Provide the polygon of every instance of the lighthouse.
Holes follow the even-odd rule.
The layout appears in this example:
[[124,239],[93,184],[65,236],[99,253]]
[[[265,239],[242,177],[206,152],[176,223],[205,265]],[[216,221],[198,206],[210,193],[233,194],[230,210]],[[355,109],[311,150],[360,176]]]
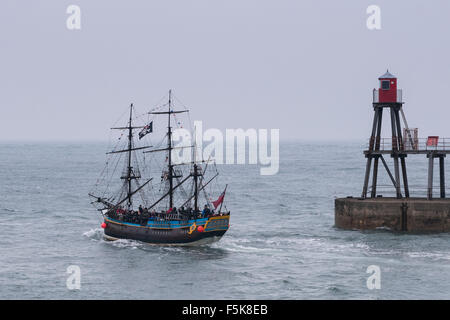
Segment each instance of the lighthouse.
[[[371,196],[372,198],[376,197],[379,160],[381,160],[391,179],[396,190],[396,198],[402,198],[400,175],[400,165],[401,167],[401,174],[403,179],[404,193],[405,197],[409,198],[409,191],[405,159],[407,155],[404,151],[405,150],[402,135],[402,128],[400,118],[401,109],[403,104],[401,90],[397,90],[397,78],[387,70],[386,73],[379,77],[379,88],[373,90],[373,102],[374,116],[371,136],[369,142],[369,148],[365,153],[367,161],[362,197],[366,199],[369,185],[369,178],[373,163],[372,185]],[[380,154],[381,133],[383,114],[383,110],[389,111],[392,136],[391,139],[391,150],[390,155],[393,159],[394,163],[394,175],[388,168],[381,152]]]
[[[426,139],[420,139],[415,135],[413,140],[411,131],[408,127],[403,109],[402,90],[398,89],[396,76],[387,71],[378,78],[378,88],[373,90],[373,96],[372,107],[374,112],[368,148],[363,152],[366,159],[366,166],[362,193],[360,197],[335,198],[335,225],[339,228],[354,230],[359,230],[385,228],[396,231],[421,232],[450,232],[450,198],[446,197],[444,160],[450,152],[450,139],[430,136]],[[428,176],[426,190],[426,197],[416,196],[411,197],[406,165],[406,158],[410,155],[426,155],[428,164]],[[433,194],[433,173],[435,160],[439,160],[439,175],[440,197],[436,199]],[[382,168],[393,185],[388,186],[393,196],[386,196],[386,189],[378,188],[378,177]],[[383,121],[390,130],[390,136],[385,138],[381,137]],[[412,190],[416,193],[424,191],[421,185],[418,190]]]

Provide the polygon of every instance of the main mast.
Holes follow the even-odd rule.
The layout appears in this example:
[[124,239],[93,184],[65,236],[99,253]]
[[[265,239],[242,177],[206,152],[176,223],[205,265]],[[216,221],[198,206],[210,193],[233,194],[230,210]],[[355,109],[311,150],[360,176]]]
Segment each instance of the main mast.
[[169,90],[169,99],[168,104],[169,108],[168,115],[168,153],[169,151],[168,160],[168,169],[169,189],[169,208],[173,208],[173,168],[171,156],[172,145],[171,140],[172,133],[171,128],[171,90]]
[[127,204],[129,209],[130,209],[132,204],[131,197],[132,193],[131,188],[131,179],[132,169],[131,165],[132,137],[132,110],[133,104],[131,104],[130,107],[130,114],[128,130],[129,130],[128,139],[128,167],[127,174],[126,178],[128,183],[127,198]]
[[171,115],[188,112],[188,110],[184,110],[176,111],[172,110],[172,91],[169,89],[168,111],[153,111],[148,113],[150,114],[159,115],[168,114],[168,119],[167,146],[166,148],[147,151],[147,152],[166,151],[169,153],[167,158],[168,164],[167,178],[169,182],[169,189],[167,193],[163,197],[153,204],[154,205],[163,199],[169,196],[169,208],[172,208],[174,203],[174,191],[180,184],[174,186],[173,179],[181,177],[181,175],[177,175],[174,171],[174,166],[172,162],[172,155],[171,151],[176,148],[184,148],[182,147],[172,147],[172,138]]
[[198,167],[196,163],[194,163],[194,210],[195,212],[198,211],[198,175],[199,177],[198,171]]

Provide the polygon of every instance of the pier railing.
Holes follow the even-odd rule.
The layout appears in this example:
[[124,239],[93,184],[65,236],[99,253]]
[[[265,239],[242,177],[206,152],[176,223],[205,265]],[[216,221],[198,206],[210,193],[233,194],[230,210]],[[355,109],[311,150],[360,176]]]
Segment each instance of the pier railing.
[[[384,197],[396,197],[396,191],[395,187],[391,184],[378,184],[376,189],[378,198],[382,195]],[[423,197],[428,191],[428,186],[424,185],[412,184],[408,185],[410,196],[411,198],[418,197]],[[440,194],[440,188],[436,188],[432,190],[433,198],[439,198]],[[445,187],[446,194],[450,194],[450,187]],[[372,185],[367,189],[370,194],[372,190]]]
[[[450,151],[450,138],[443,138],[431,136],[427,138],[417,138],[409,139],[409,137],[403,137],[402,141],[403,143],[403,150],[408,151]],[[393,150],[393,138],[381,138],[379,145],[379,150],[386,151]],[[370,142],[370,140],[366,145],[368,150]],[[374,142],[374,150],[377,144],[378,143]],[[395,146],[395,140],[394,143]]]

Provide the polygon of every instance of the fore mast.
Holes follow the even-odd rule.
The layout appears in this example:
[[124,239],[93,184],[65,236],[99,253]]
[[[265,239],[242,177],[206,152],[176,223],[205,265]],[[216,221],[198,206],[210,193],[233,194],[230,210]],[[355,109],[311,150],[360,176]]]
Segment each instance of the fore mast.
[[[147,148],[151,146],[137,148],[133,148],[133,129],[137,129],[142,127],[132,127],[133,104],[130,105],[129,121],[128,126],[124,128],[128,130],[128,148],[124,150],[118,152],[126,152],[128,153],[126,174],[120,178],[125,180],[127,192],[127,209],[132,211],[132,197],[136,192],[138,190],[132,191],[132,180],[136,180],[140,178],[140,173],[136,174],[132,165],[132,151]],[[122,128],[112,128],[115,129],[124,129]]]
[[130,211],[131,209],[132,204],[131,189],[131,181],[133,176],[134,178],[134,173],[132,176],[133,169],[131,165],[131,159],[132,153],[131,155],[132,145],[132,139],[133,135],[132,130],[132,112],[133,104],[131,104],[130,107],[130,114],[128,130],[129,131],[128,138],[128,166],[127,175],[122,178],[126,179],[128,185],[127,194],[127,206]]

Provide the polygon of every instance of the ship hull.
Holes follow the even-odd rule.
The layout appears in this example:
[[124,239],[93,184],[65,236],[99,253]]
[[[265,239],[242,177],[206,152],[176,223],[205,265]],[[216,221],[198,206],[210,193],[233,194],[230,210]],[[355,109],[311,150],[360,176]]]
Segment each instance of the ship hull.
[[[105,218],[105,222],[106,226],[104,230],[105,239],[109,240],[126,239],[131,239],[153,244],[166,245],[198,245],[210,243],[217,241],[225,234],[229,227],[229,216],[217,216],[208,218],[185,221],[150,221],[143,225],[132,223],[124,222],[109,218]],[[202,231],[197,230],[199,226],[203,227]]]

